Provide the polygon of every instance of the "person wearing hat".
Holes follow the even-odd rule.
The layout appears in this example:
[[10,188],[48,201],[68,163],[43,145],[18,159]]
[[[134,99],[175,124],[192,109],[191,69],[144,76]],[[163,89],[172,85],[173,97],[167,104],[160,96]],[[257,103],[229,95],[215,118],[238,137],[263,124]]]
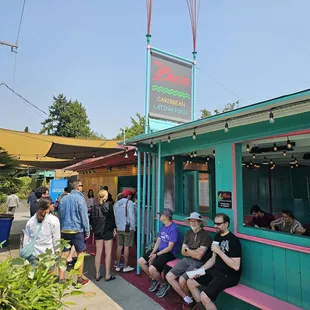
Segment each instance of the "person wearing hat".
[[191,309],[197,304],[190,296],[190,292],[187,286],[188,277],[186,272],[199,268],[211,257],[212,253],[210,249],[211,247],[211,239],[207,231],[203,230],[204,222],[200,214],[196,212],[193,212],[183,221],[192,228],[185,234],[181,252],[184,258],[175,265],[167,274],[166,278],[169,283],[179,295],[183,298],[184,302],[182,309]]
[[[188,287],[197,303],[201,303],[205,309],[216,310],[217,308],[214,303],[219,293],[228,288],[237,285],[240,279],[241,273],[241,261],[242,253],[240,240],[233,233],[229,231],[230,217],[223,213],[216,214],[214,221],[214,225],[217,231],[217,233],[214,238],[211,249],[213,253],[211,258],[205,263],[203,267],[205,270],[205,275],[198,276],[194,279],[189,279],[187,282]],[[200,290],[199,286],[203,286],[203,290]]]
[[141,267],[144,272],[151,278],[151,284],[148,292],[155,292],[159,286],[160,286],[158,291],[156,295],[158,297],[163,297],[171,286],[162,279],[161,274],[165,267],[168,262],[175,259],[177,254],[177,250],[179,235],[178,227],[172,220],[173,212],[168,208],[164,208],[160,215],[160,220],[163,224],[159,231],[158,237],[153,249],[145,253],[145,255],[138,259],[138,263]]
[[117,201],[114,206],[114,210],[115,220],[117,228],[117,248],[116,255],[117,265],[115,270],[118,272],[120,271],[120,263],[123,247],[124,249],[124,265],[123,272],[129,272],[134,270],[134,268],[128,265],[129,261],[129,248],[133,246],[134,240],[134,233],[136,225],[136,222],[134,210],[134,204],[131,199],[132,193],[130,189],[125,189],[122,193],[123,198]]

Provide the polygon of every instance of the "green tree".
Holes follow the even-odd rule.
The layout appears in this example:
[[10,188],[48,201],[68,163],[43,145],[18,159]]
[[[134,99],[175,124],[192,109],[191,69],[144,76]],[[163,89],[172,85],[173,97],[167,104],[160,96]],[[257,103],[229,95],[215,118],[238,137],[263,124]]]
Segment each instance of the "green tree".
[[205,118],[210,117],[210,116],[226,112],[234,110],[238,108],[239,108],[240,105],[239,100],[238,101],[230,103],[227,103],[224,107],[222,111],[220,111],[217,109],[215,109],[213,115],[209,110],[205,109],[202,109],[201,112],[202,113],[200,118],[202,119]]
[[29,129],[27,125],[24,130],[24,132],[28,133],[29,131]]
[[136,113],[137,121],[135,118],[131,117],[131,126],[124,129],[120,128],[121,132],[114,138],[119,140],[123,139],[123,135],[122,133],[125,129],[126,135],[126,139],[128,139],[136,136],[140,134],[144,133],[145,119],[145,117],[143,117],[138,113]]
[[79,101],[75,100],[76,101],[67,100],[63,94],[61,94],[57,97],[53,96],[54,102],[49,108],[49,114],[48,118],[41,123],[43,127],[40,133],[46,133],[50,135],[60,136],[67,137],[80,137],[87,138],[91,137],[90,122],[88,118],[86,110],[84,106]]

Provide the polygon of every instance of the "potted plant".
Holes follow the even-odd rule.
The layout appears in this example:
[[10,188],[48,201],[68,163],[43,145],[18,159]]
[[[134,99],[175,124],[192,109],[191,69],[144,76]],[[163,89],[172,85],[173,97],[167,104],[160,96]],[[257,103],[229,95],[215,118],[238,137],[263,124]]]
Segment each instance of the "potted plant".
[[19,161],[7,153],[4,149],[0,147],[0,243],[5,241],[2,246],[4,247],[7,246],[11,228],[12,223],[14,216],[10,214],[7,214],[5,203],[6,199],[6,195],[17,191],[19,186],[21,182],[16,177],[18,170],[20,166]]
[[71,302],[66,302],[66,298],[70,295],[80,295],[85,293],[79,290],[69,290],[73,283],[73,275],[78,274],[77,266],[69,272],[68,281],[60,284],[57,280],[57,275],[54,271],[58,268],[62,268],[66,269],[65,259],[58,254],[62,252],[64,247],[68,247],[68,242],[61,240],[57,247],[59,252],[54,254],[48,248],[45,253],[39,255],[37,263],[32,265],[22,258],[9,258],[0,263],[0,309],[5,310],[24,310],[43,309],[56,310],[69,305],[75,305]]

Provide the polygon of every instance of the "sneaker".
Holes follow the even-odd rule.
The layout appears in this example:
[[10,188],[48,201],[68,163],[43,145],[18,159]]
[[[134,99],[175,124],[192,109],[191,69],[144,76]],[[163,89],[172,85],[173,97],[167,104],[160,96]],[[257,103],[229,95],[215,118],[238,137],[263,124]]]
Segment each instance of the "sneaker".
[[[124,266],[124,262],[120,262],[120,267],[123,268]],[[117,262],[115,259],[114,264],[115,269],[117,266]]]
[[160,283],[157,281],[152,279],[151,282],[150,288],[147,290],[150,292],[155,292],[158,287]]
[[121,268],[119,267],[115,267],[115,271],[118,272],[120,272]]
[[78,278],[77,283],[78,284],[82,285],[83,286],[87,286],[85,285],[89,284],[90,280],[86,278],[85,279],[81,278]]
[[164,284],[160,285],[158,292],[156,294],[157,297],[160,298],[164,297],[169,289],[171,288],[170,284],[165,282]]
[[183,303],[182,308],[184,310],[193,310],[196,306],[197,305],[196,301],[193,302],[189,304],[187,303]]
[[128,266],[127,267],[123,269],[123,271],[124,273],[133,271],[134,269],[135,271],[135,268]]

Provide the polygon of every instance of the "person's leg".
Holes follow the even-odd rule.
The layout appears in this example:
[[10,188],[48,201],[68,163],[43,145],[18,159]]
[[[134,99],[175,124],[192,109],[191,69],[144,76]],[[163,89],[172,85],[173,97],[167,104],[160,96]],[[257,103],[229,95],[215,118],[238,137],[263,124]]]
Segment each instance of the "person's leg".
[[129,258],[129,246],[124,246],[124,268],[125,270],[128,266]]
[[212,301],[206,294],[205,292],[201,292],[200,294],[200,298],[201,302],[205,308],[207,310],[217,310],[217,307],[216,306]]
[[95,262],[96,276],[97,280],[100,276],[101,259],[102,255],[103,247],[103,240],[96,240],[96,249]]
[[67,257],[67,262],[72,262],[73,258],[73,256],[76,252],[75,246],[72,246],[70,251],[69,254],[68,259]]
[[199,288],[200,284],[194,279],[188,279],[187,282],[188,289],[189,289],[193,297],[196,301],[196,302],[200,302],[200,292]]
[[187,285],[187,280],[188,278],[185,279],[184,276],[180,276],[182,277],[179,277],[179,283],[182,290],[185,294],[186,296],[190,296],[190,292]]
[[175,275],[170,271],[167,275],[166,278],[168,282],[179,295],[184,299],[186,296],[186,295],[183,291],[177,279],[179,278]]
[[123,232],[118,232],[117,237],[117,248],[116,253],[117,267],[116,267],[119,271],[120,265],[120,264],[122,252],[124,245],[124,236]]
[[161,276],[161,273],[159,272],[158,271],[152,264],[149,268],[149,273],[152,278],[153,279],[160,283],[160,285],[164,284],[164,282],[165,282]]
[[138,260],[138,263],[143,271],[150,277],[151,277],[149,270],[148,262],[146,261],[144,257],[140,257]]
[[[67,270],[64,270],[60,268],[59,269],[59,281],[63,281],[64,280],[65,272]],[[65,265],[70,250],[62,252],[62,259],[64,262]]]
[[[81,232],[73,236],[72,244],[74,245],[77,252],[77,261],[82,256],[84,257],[86,249],[85,237],[84,233]],[[77,282],[83,285],[87,284],[89,281],[85,275],[83,274],[84,264],[84,258],[83,259],[78,269],[78,278]]]
[[133,271],[134,269],[134,268],[129,266],[129,253],[130,247],[134,246],[133,245],[134,239],[134,231],[130,231],[129,233],[125,233],[124,238],[124,267],[123,271],[126,272]]
[[113,239],[109,240],[104,240],[105,250],[105,278],[106,280],[110,279],[111,275],[110,273],[111,269],[111,259],[112,253]]

